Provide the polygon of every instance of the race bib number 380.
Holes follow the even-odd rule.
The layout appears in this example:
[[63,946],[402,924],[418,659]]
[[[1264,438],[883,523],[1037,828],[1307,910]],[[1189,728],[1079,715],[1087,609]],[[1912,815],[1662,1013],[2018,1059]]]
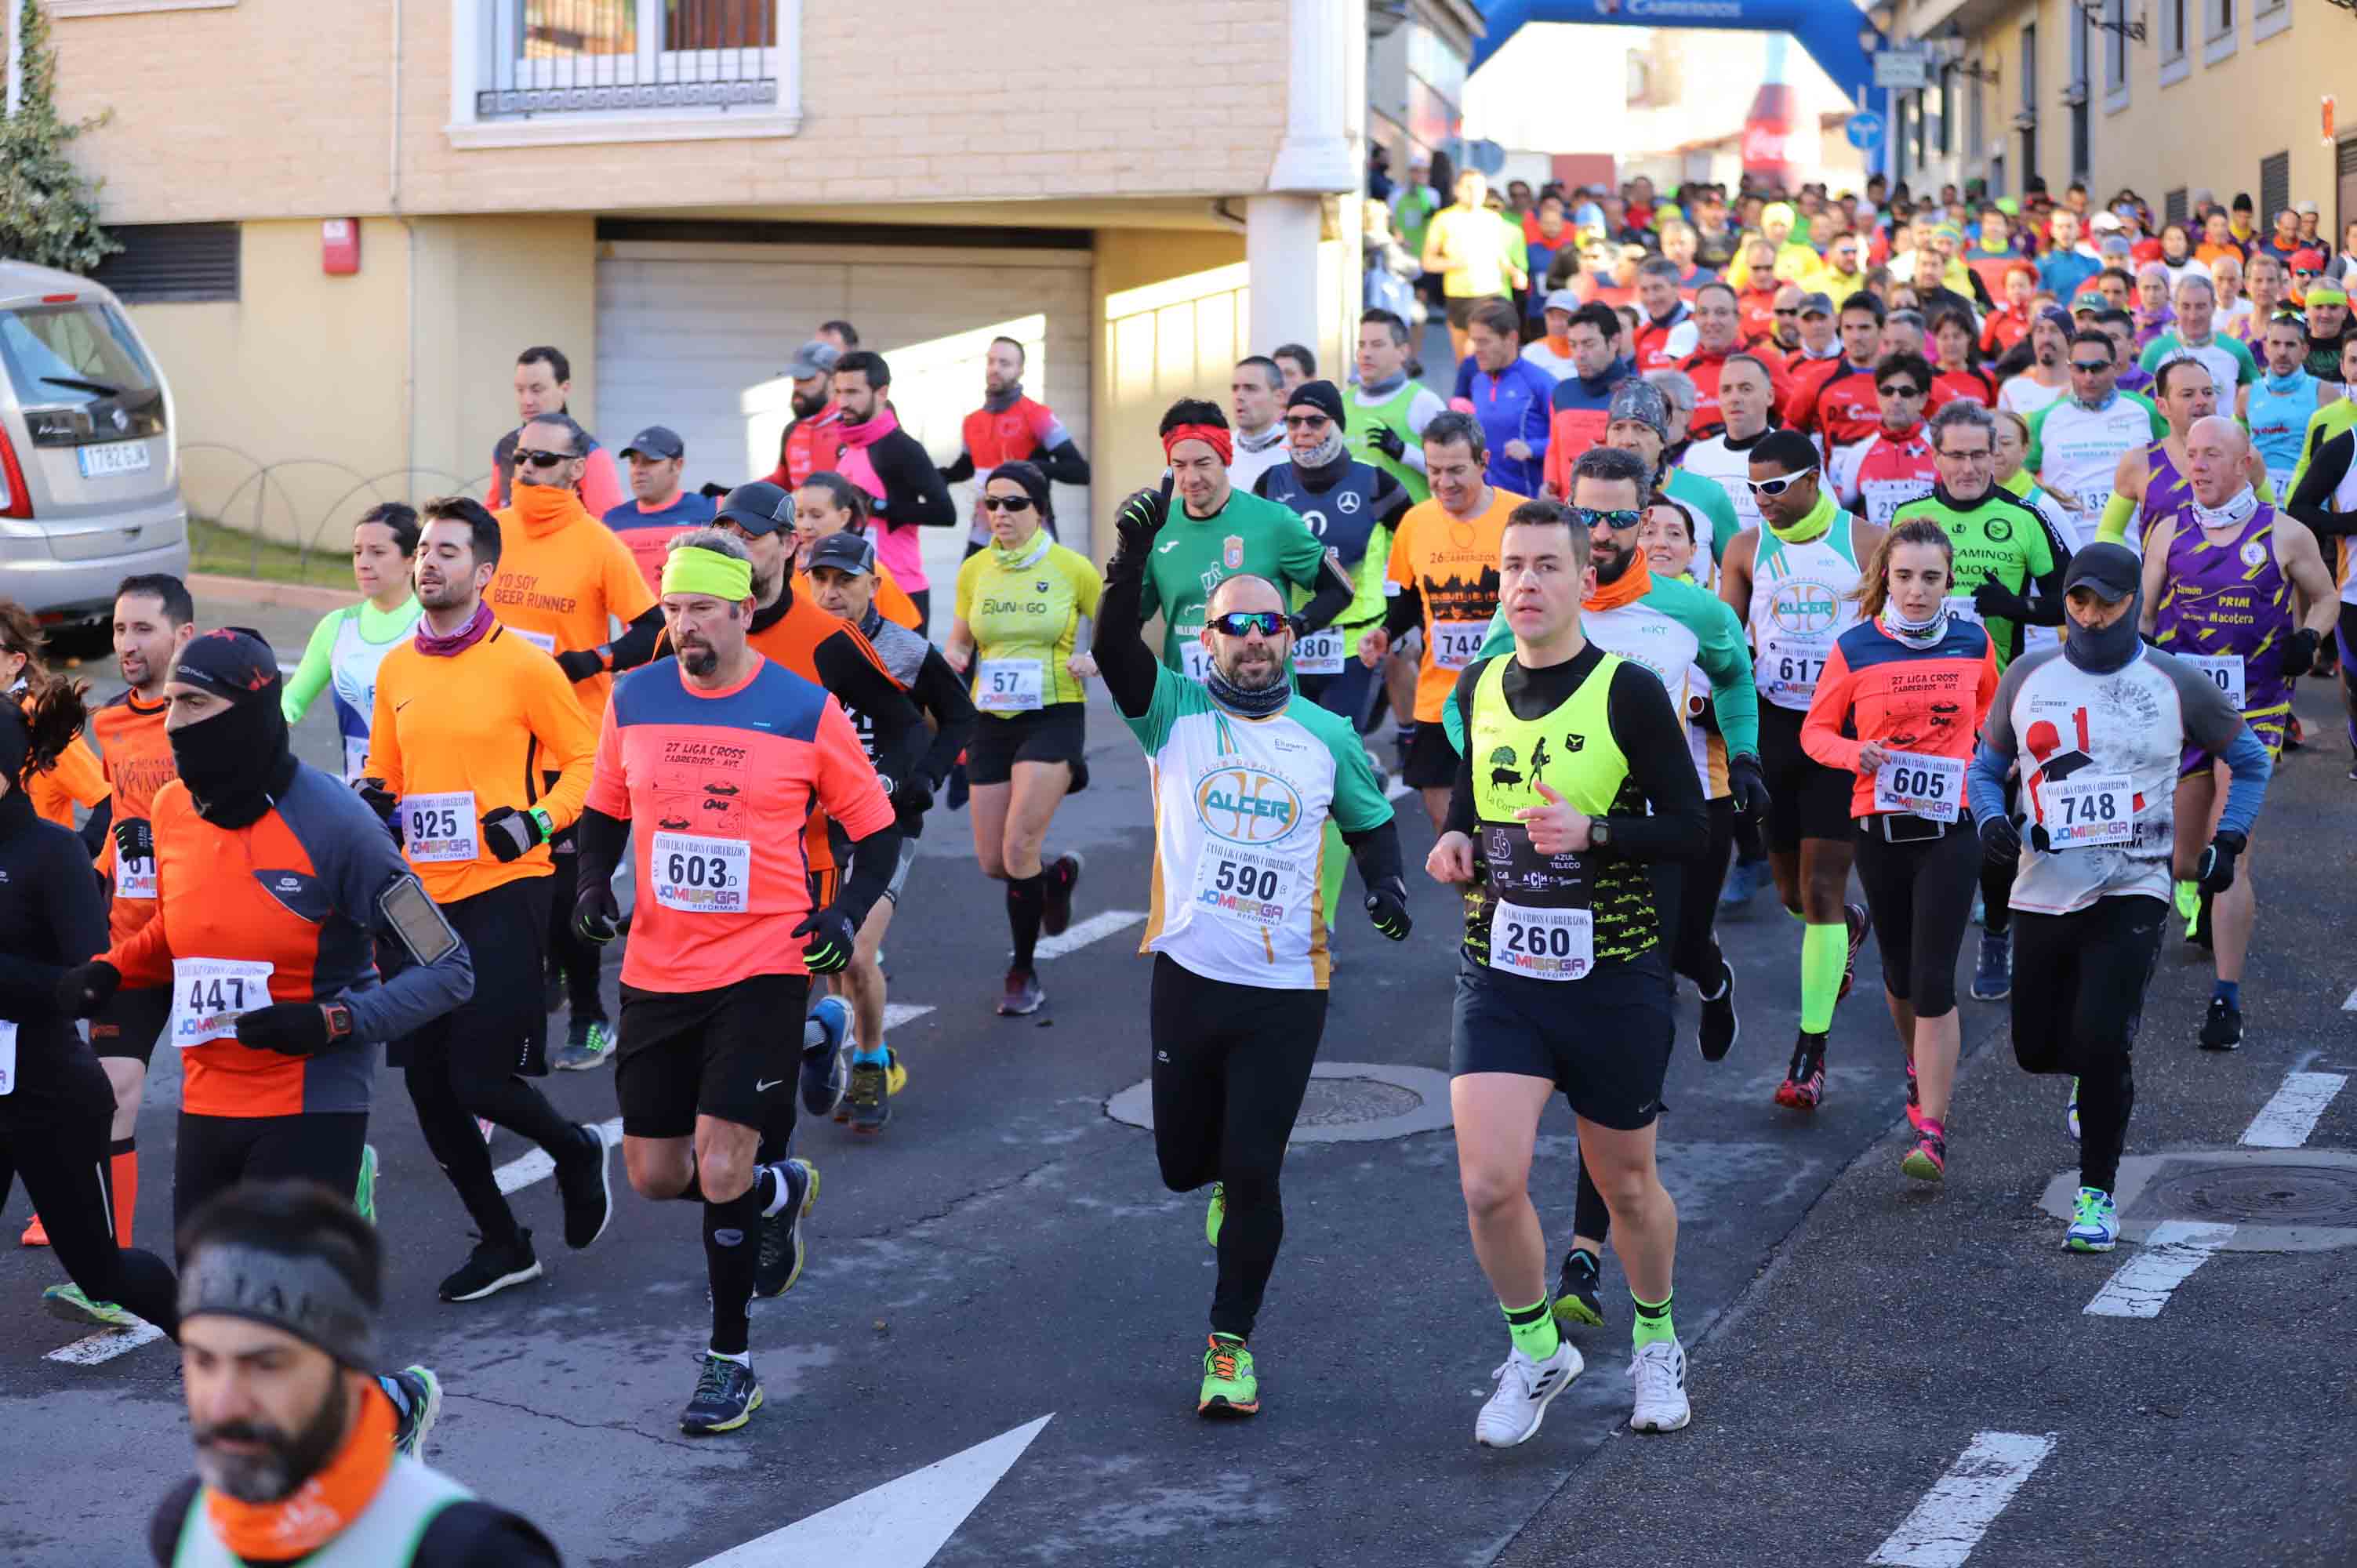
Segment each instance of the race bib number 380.
[[267,983],[274,967],[270,961],[193,958],[174,960],[173,998],[167,1031],[172,1045],[183,1050],[215,1039],[234,1038],[236,1019],[242,1014],[272,1004]]
[[1338,675],[1342,671],[1345,650],[1342,631],[1337,628],[1329,628],[1297,639],[1293,654],[1294,666],[1297,673],[1305,675]]
[[660,831],[653,835],[651,869],[655,902],[663,908],[695,914],[738,914],[749,908],[750,845],[748,841]]
[[1583,979],[1593,966],[1593,912],[1586,908],[1528,908],[1501,901],[1493,911],[1489,951],[1491,968],[1551,983]]
[[2058,782],[2049,782],[2042,787],[2041,821],[2053,850],[2122,844],[2131,842],[2134,831],[2132,785],[2126,775],[2082,773]]

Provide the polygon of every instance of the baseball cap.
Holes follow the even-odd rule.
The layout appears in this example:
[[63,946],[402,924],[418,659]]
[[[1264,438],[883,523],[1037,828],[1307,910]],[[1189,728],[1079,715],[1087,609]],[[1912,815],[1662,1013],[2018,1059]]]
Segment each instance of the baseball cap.
[[2294,271],[2320,272],[2325,264],[2325,257],[2319,250],[2309,248],[2295,252],[2289,259],[2289,268]]
[[1811,292],[1803,295],[1798,306],[1798,314],[1803,317],[1815,316],[1831,316],[1834,312],[1834,303],[1829,295],[1824,292]]
[[2318,216],[2319,211],[2318,204],[2312,200],[2304,200],[2295,204],[2293,210],[2300,216]]
[[749,534],[765,535],[792,525],[795,511],[791,492],[773,483],[764,480],[746,483],[728,492],[718,507],[715,521],[733,521]]
[[683,457],[683,443],[678,435],[667,427],[654,425],[644,428],[621,449],[620,456],[626,458],[635,455],[656,458],[675,459]]
[[2075,295],[2070,308],[2073,316],[2097,313],[2108,307],[2108,302],[2101,294],[2091,289]]
[[1585,303],[1577,291],[1569,288],[1561,288],[1554,291],[1547,295],[1543,305],[1543,312],[1551,311],[1577,312]]
[[813,546],[808,564],[810,571],[823,566],[847,572],[872,575],[877,571],[877,555],[874,542],[865,535],[844,532],[826,536]]
[[2036,319],[2060,328],[2067,332],[2073,328],[2070,311],[2058,305],[2046,306],[2038,313]]
[[2139,585],[2142,566],[2137,556],[2122,543],[2096,542],[2083,547],[2072,556],[2064,582],[2064,592],[2085,585],[2108,602],[2117,602],[2134,596]]
[[2134,248],[2133,243],[2116,231],[2117,227],[2115,223],[2111,236],[2103,241],[2099,246],[2099,253],[2104,257],[2127,257],[2133,255]]
[[804,343],[780,373],[797,381],[831,374],[841,356],[841,351],[831,343],[815,339]]
[[2119,231],[2124,224],[2116,214],[2107,209],[2095,212],[2089,221],[2089,228],[2095,233],[2111,233]]

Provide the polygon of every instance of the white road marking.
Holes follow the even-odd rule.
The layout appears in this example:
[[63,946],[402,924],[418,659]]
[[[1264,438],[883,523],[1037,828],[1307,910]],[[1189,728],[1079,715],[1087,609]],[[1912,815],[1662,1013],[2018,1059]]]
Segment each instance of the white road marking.
[[2142,1248],[2115,1272],[2083,1310],[2086,1315],[2153,1319],[2162,1312],[2173,1290],[2233,1236],[2233,1226],[2172,1220],[2156,1225]]
[[1415,788],[1406,783],[1404,779],[1394,778],[1385,791],[1387,800],[1396,800],[1418,792]]
[[1035,959],[1045,960],[1060,957],[1121,931],[1144,920],[1146,917],[1143,911],[1107,910],[1087,918],[1071,926],[1060,936],[1046,936],[1039,939],[1035,949]]
[[884,1011],[883,1026],[888,1031],[901,1025],[910,1023],[934,1011],[933,1005],[899,1003],[888,1003]]
[[2348,1083],[2346,1074],[2295,1071],[2287,1076],[2282,1087],[2256,1116],[2240,1140],[2244,1145],[2270,1148],[2298,1148],[2305,1143],[2332,1099]]
[[142,1320],[133,1328],[106,1328],[48,1352],[45,1359],[60,1363],[81,1366],[98,1365],[167,1337],[160,1328]]
[[[554,1174],[554,1162],[544,1151],[535,1146],[529,1153],[497,1168],[495,1176],[500,1193],[508,1195],[549,1177]],[[619,1144],[622,1133],[622,1119],[616,1117],[598,1124],[598,1129],[609,1147]]]
[[833,1568],[924,1568],[1017,1461],[1052,1417],[1051,1413],[923,1468],[849,1498],[824,1510],[704,1561],[694,1568],[786,1568],[790,1565],[826,1564]]
[[2353,989],[2341,1005],[2341,1010],[2345,1012],[2357,1012],[2357,989]]
[[1985,1432],[1976,1434],[1970,1445],[1868,1560],[1869,1563],[1892,1568],[1962,1568],[1989,1526],[2056,1444],[2056,1436]]

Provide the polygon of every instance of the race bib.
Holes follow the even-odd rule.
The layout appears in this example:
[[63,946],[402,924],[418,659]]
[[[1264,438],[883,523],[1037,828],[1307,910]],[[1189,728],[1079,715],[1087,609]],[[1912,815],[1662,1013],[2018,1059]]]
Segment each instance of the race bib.
[[1910,813],[1942,823],[1957,822],[1964,788],[1965,763],[1960,758],[1895,751],[1877,772],[1873,804],[1878,811]]
[[153,855],[127,858],[122,856],[118,847],[114,875],[114,894],[119,898],[154,900],[158,897],[156,861]]
[[510,626],[509,629],[543,651],[554,657],[556,651],[554,635],[536,632]]
[[693,914],[742,914],[749,908],[750,845],[748,841],[660,831],[653,835],[651,870],[655,901],[661,908]]
[[404,796],[401,804],[401,823],[405,849],[411,861],[417,864],[467,862],[479,858],[478,822],[471,790]]
[[371,743],[369,738],[345,736],[343,740],[343,765],[345,780],[348,784],[366,776],[366,764]]
[[1947,612],[1951,618],[1975,624],[1983,624],[1983,618],[1975,606],[1973,598],[1968,595],[1949,596],[1943,602]]
[[1763,677],[1762,689],[1770,693],[1813,694],[1829,659],[1832,640],[1780,637],[1772,643],[1770,650],[1762,653],[1756,665]]
[[1932,481],[1925,479],[1867,480],[1861,488],[1867,511],[1868,521],[1879,526],[1887,525],[1899,508],[1913,500],[1931,495],[1933,488]]
[[979,712],[1002,714],[1034,711],[1044,706],[1044,667],[1039,659],[988,659],[978,661],[974,687],[974,703]]
[[1190,897],[1197,908],[1220,918],[1263,931],[1285,925],[1295,899],[1292,865],[1284,859],[1223,842],[1208,841],[1198,858]]
[[1206,682],[1211,666],[1210,653],[1204,644],[1199,640],[1187,640],[1180,644],[1181,668],[1188,679],[1200,683]]
[[2231,705],[2239,712],[2245,706],[2246,692],[2244,660],[2242,655],[2198,656],[2179,653],[2178,657],[2199,672],[2225,694]]
[[17,1023],[0,1019],[0,1098],[12,1094],[16,1085],[17,1057]]
[[1345,655],[1344,635],[1338,628],[1329,628],[1300,637],[1296,640],[1293,656],[1296,672],[1306,675],[1338,675],[1342,672]]
[[1491,968],[1547,982],[1577,981],[1587,973],[1593,965],[1593,912],[1587,908],[1530,908],[1500,901],[1493,909],[1489,952]]
[[1488,622],[1435,621],[1430,628],[1431,645],[1435,667],[1445,671],[1460,671],[1473,663],[1488,630]]
[[2078,774],[2059,782],[2043,784],[2041,821],[2053,851],[2129,843],[2134,832],[2132,784],[2125,774]]
[[267,983],[274,966],[269,961],[196,958],[174,960],[173,998],[166,1036],[176,1047],[185,1049],[216,1039],[233,1038],[235,1021],[242,1014],[272,1004]]

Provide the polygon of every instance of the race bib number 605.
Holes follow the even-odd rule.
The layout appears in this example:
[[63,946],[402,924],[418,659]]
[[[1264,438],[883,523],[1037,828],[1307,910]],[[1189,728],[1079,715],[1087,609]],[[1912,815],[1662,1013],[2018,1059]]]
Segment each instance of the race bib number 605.
[[1959,819],[1961,799],[1964,793],[1964,764],[1961,758],[1895,751],[1876,773],[1874,802],[1877,811],[1910,813],[1938,822],[1953,822]]

